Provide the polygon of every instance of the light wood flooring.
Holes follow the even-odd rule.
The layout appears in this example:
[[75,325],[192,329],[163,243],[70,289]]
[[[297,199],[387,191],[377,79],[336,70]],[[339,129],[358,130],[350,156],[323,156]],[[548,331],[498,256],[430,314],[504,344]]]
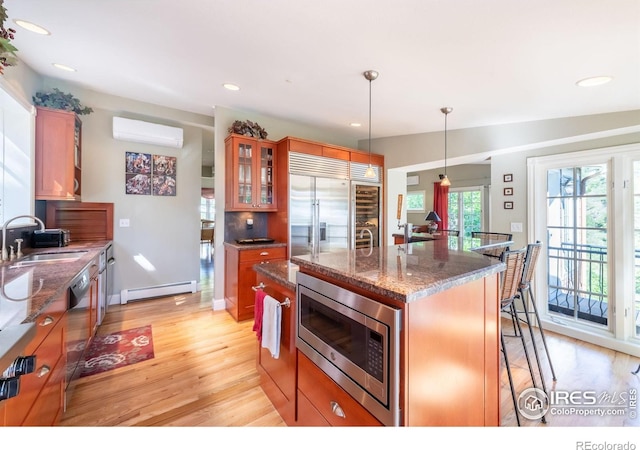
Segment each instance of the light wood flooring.
[[[276,427],[286,426],[259,386],[259,378],[256,368],[256,340],[251,321],[237,323],[224,311],[213,311],[211,307],[212,283],[204,276],[202,292],[134,302],[124,305],[112,305],[98,333],[103,334],[151,324],[155,354],[153,359],[122,368],[80,379],[61,422],[62,426],[233,426]],[[558,379],[554,384],[547,364],[543,364],[548,388],[573,391],[581,389],[614,394],[640,388],[640,377],[630,373],[640,364],[640,359],[548,332],[547,339]],[[640,426],[640,419],[625,416],[585,417],[575,414],[548,416],[547,423],[522,419],[522,426]],[[506,338],[517,394],[530,385],[529,374],[519,341],[514,338]],[[502,426],[517,426],[506,373],[503,369],[501,400]],[[511,322],[504,321],[505,333]]]

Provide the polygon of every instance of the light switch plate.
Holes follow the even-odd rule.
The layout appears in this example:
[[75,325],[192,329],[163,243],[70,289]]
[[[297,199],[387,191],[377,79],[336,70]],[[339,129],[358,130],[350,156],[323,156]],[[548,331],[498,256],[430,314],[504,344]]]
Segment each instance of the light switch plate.
[[119,222],[119,226],[122,227],[129,227],[130,225],[129,219],[128,218],[126,219],[120,219]]
[[522,232],[522,223],[512,222],[511,225],[511,232]]

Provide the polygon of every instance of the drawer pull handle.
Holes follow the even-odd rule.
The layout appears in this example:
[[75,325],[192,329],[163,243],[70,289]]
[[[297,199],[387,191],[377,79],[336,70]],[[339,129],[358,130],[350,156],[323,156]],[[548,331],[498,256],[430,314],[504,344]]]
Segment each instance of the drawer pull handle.
[[37,377],[40,378],[44,376],[50,372],[50,367],[43,365],[37,374]]
[[346,416],[343,410],[337,402],[333,401],[330,402],[332,412],[337,416],[342,418],[346,418]]
[[54,320],[51,316],[47,316],[40,322],[40,326],[46,326],[51,325],[54,321]]
[[262,253],[261,251],[260,256],[268,256],[269,254],[269,252],[265,251],[263,252]]

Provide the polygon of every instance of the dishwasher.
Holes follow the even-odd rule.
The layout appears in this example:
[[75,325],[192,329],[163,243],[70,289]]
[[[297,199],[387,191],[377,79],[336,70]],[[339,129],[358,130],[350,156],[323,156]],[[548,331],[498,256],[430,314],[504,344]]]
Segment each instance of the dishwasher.
[[89,268],[84,268],[72,281],[69,288],[69,306],[66,314],[67,318],[67,329],[65,341],[67,354],[65,397],[65,411],[67,402],[71,397],[75,380],[77,380],[83,371],[86,352],[91,334],[89,315],[90,299],[90,288],[91,284],[90,277],[91,273]]

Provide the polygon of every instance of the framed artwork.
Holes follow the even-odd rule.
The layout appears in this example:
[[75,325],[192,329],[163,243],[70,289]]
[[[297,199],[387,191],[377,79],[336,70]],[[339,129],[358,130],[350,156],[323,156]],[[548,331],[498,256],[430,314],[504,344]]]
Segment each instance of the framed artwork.
[[511,174],[504,174],[503,177],[503,181],[506,182],[512,182],[513,180],[513,175]]
[[513,202],[511,201],[508,201],[504,202],[504,209],[513,209]]
[[162,196],[176,196],[176,184],[177,158],[173,157],[158,155],[153,155],[153,162],[152,183],[153,195]]
[[503,191],[503,195],[506,196],[512,196],[513,194],[513,188],[504,188]]
[[125,193],[135,195],[176,196],[176,189],[177,158],[175,157],[135,152],[125,152]]
[[151,154],[134,152],[125,152],[125,193],[135,195],[151,195]]

